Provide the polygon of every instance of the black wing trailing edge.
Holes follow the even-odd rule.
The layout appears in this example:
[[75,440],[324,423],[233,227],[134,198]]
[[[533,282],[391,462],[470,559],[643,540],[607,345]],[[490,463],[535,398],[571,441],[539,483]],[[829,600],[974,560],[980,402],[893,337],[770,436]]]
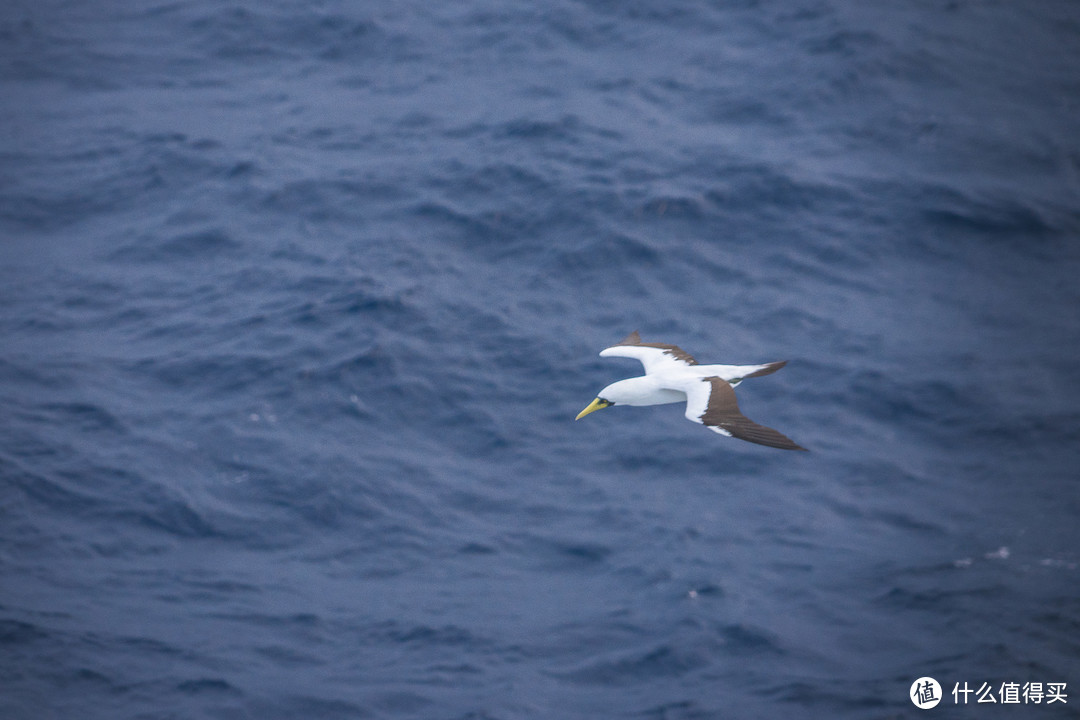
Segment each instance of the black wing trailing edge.
[[[679,360],[689,365],[697,365],[698,363],[694,357],[684,350],[676,345],[660,343],[646,343],[642,341],[639,332],[636,330],[615,345],[620,346],[635,346],[655,348],[660,349],[677,360]],[[762,375],[768,372],[759,371]]]
[[754,422],[741,413],[734,391],[728,382],[718,377],[707,378],[712,386],[708,405],[700,420],[704,425],[720,428],[736,438],[750,442],[780,449],[805,451],[805,449],[778,431]]

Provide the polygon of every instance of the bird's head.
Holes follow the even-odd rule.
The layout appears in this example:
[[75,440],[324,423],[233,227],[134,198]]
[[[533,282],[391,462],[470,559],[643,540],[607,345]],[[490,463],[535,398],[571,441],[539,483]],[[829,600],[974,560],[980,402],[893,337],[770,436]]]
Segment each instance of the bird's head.
[[577,415],[576,421],[595,411],[617,404],[631,404],[636,394],[633,383],[641,378],[633,378],[616,382],[602,389],[594,401]]
[[584,409],[576,416],[575,420],[579,420],[583,417],[597,410],[603,409],[615,404],[601,397],[597,397]]

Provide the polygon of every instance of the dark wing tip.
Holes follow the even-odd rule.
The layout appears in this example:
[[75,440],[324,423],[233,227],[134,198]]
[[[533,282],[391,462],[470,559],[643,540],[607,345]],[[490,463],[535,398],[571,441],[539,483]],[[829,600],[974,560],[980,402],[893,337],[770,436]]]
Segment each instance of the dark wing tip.
[[638,331],[636,329],[616,345],[637,345],[641,344],[641,338]]
[[771,428],[753,422],[744,417],[717,425],[730,432],[733,437],[757,444],[780,449],[790,450],[807,451],[807,449],[799,445],[783,434]]
[[726,381],[718,377],[707,378],[713,387],[706,410],[701,419],[704,425],[718,427],[730,433],[733,438],[780,449],[807,451],[806,449],[774,429],[758,424],[742,414],[738,406],[734,391]]

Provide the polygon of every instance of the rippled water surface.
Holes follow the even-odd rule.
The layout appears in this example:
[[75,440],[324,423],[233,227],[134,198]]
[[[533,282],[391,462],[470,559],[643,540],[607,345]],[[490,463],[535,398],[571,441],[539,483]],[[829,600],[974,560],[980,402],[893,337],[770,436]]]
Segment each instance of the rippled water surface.
[[[935,676],[952,706],[954,683],[1067,682],[1076,699],[1000,714],[1054,719],[1080,716],[1080,368],[1080,11],[1073,2],[603,2],[70,2],[5,3],[0,16],[0,582],[0,715],[6,718],[901,718],[919,712],[907,697],[913,679]],[[705,362],[790,361],[784,371],[739,386],[743,411],[812,450],[789,453],[720,437],[684,420],[682,407],[615,408],[572,421],[600,388],[641,368],[595,354],[637,328],[647,340],[677,343]]]

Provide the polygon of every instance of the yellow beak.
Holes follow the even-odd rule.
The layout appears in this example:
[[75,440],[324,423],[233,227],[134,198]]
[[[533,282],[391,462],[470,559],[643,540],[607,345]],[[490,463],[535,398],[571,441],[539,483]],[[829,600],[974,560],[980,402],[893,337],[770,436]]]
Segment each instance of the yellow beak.
[[576,416],[575,420],[579,420],[583,417],[597,410],[605,408],[612,404],[610,402],[597,398]]

